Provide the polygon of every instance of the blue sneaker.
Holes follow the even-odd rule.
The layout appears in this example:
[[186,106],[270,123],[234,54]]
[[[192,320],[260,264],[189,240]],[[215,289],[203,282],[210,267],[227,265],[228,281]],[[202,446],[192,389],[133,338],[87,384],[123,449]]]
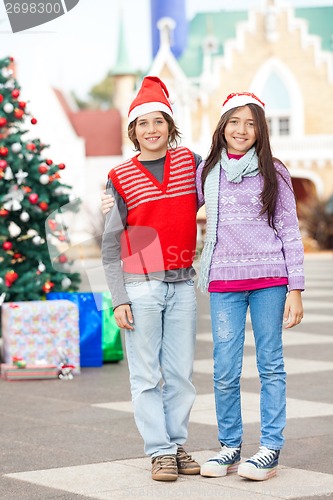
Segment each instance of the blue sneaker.
[[238,466],[238,475],[245,478],[260,481],[266,480],[276,475],[277,471],[278,461],[280,450],[272,450],[260,445],[259,451],[253,456]]
[[222,449],[218,454],[207,461],[201,466],[200,475],[206,477],[221,477],[231,473],[236,472],[241,459],[240,453],[241,451],[241,447],[233,448],[222,444]]

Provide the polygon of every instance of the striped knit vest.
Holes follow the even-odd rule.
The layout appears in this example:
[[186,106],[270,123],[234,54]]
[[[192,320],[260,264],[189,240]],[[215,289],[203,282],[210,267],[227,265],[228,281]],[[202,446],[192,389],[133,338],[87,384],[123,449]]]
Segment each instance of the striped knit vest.
[[128,209],[127,225],[121,237],[121,255],[124,273],[147,274],[154,272],[190,267],[193,262],[196,246],[196,219],[197,203],[195,181],[195,173],[196,169],[194,155],[187,149],[182,147],[167,151],[164,168],[164,176],[162,184],[139,162],[137,156],[111,170],[109,174],[115,188],[125,201]]

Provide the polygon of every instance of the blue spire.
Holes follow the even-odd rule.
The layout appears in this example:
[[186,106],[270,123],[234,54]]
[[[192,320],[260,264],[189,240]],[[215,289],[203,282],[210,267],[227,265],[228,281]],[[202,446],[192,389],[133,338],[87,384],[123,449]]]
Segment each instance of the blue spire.
[[158,20],[163,17],[167,17],[171,18],[175,21],[176,25],[173,35],[173,39],[171,45],[171,51],[177,59],[181,56],[186,47],[188,26],[186,15],[185,0],[150,0],[151,5],[152,33],[152,44],[153,56],[154,58],[159,48],[160,39],[159,38],[160,34],[157,25]]

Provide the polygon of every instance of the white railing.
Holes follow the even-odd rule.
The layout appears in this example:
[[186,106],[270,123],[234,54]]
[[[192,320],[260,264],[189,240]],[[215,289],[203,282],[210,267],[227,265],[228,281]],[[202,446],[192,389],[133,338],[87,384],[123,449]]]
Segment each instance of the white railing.
[[333,135],[306,135],[308,136],[296,137],[276,137],[278,138],[271,137],[271,142],[273,155],[279,158],[284,162],[305,161],[306,163],[322,161],[329,161],[333,164]]

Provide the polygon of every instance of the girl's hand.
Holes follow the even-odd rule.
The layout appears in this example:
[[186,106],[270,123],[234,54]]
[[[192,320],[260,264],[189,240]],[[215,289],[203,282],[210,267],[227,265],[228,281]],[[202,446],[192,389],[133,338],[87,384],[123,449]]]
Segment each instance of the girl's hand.
[[288,323],[286,324],[285,328],[291,328],[296,325],[300,323],[303,317],[303,307],[301,294],[301,290],[293,290],[289,292],[289,293],[286,299],[285,307],[284,312],[284,322]]
[[101,197],[102,204],[101,207],[103,214],[106,215],[110,210],[113,207],[115,199],[110,194],[106,194],[106,192],[104,191]]

